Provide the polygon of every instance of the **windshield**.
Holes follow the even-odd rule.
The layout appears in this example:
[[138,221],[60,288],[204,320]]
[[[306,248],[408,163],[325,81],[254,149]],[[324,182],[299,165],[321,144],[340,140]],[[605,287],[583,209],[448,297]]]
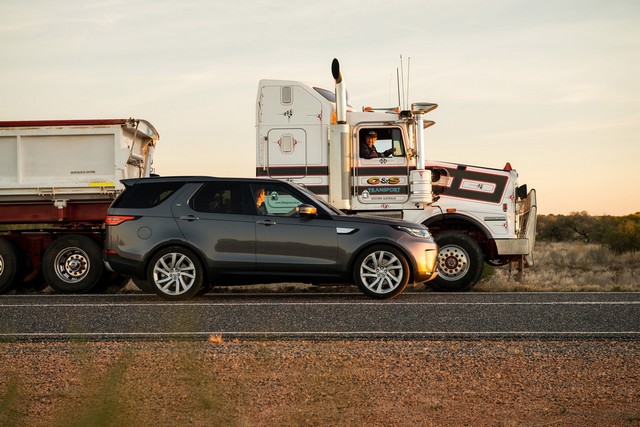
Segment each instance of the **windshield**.
[[331,102],[336,102],[335,93],[326,89],[321,88],[317,87],[314,87],[314,91],[315,90],[326,99]]
[[[332,91],[322,88],[317,87],[313,87],[314,91],[315,90],[326,99],[334,104],[336,101],[335,93]],[[347,92],[346,97],[347,106],[352,108],[352,107],[349,103],[349,97]]]

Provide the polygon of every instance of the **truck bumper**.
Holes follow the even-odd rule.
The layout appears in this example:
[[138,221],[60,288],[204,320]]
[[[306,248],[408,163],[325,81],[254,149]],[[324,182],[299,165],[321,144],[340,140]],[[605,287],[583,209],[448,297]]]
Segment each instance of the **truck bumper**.
[[503,240],[497,239],[495,241],[496,246],[498,255],[502,256],[505,255],[524,255],[529,254],[530,250],[530,244],[529,239],[524,238],[522,239],[507,239]]

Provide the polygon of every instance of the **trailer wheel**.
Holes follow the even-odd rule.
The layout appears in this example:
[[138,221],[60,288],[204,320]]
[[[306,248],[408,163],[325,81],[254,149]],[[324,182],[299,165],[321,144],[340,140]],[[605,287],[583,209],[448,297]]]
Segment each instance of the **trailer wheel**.
[[16,247],[9,241],[5,239],[0,239],[0,294],[11,288],[16,283],[19,276],[18,274],[18,252]]
[[98,286],[103,278],[104,266],[100,246],[94,241],[86,236],[76,235],[68,235],[55,240],[46,250],[43,259],[43,273],[48,284],[57,291],[65,293],[85,293],[91,291]]
[[435,236],[435,240],[439,248],[437,263],[438,267],[438,276],[433,280],[427,283],[431,288],[437,291],[453,292],[456,291],[466,291],[476,284],[480,279],[483,269],[483,257],[482,252],[477,242],[469,236],[461,232],[450,231],[446,231]]
[[401,293],[406,287],[408,283],[410,271],[408,263],[405,257],[401,252],[394,248],[386,245],[379,245],[367,249],[363,253],[359,255],[354,265],[354,278],[357,285],[364,294],[375,299],[392,299]]

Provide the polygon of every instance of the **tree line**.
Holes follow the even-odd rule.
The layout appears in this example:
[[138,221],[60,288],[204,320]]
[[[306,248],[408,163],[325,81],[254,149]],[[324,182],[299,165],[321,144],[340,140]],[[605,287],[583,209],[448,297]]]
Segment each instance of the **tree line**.
[[640,251],[640,212],[625,216],[592,216],[585,212],[578,212],[567,215],[538,215],[537,230],[537,239],[541,241],[558,242],[579,241],[606,245],[612,250],[619,253],[633,251]]

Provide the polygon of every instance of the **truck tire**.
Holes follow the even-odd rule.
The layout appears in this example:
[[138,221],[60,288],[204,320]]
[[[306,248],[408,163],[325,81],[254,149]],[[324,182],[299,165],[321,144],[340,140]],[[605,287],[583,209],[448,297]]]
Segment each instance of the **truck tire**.
[[162,298],[169,300],[184,300],[195,296],[202,288],[204,281],[204,271],[200,261],[196,254],[190,250],[179,246],[171,246],[163,249],[153,256],[149,264],[147,272],[148,282],[153,291]]
[[375,299],[392,299],[401,293],[406,287],[408,283],[410,271],[408,263],[405,256],[399,251],[391,246],[383,245],[378,245],[367,249],[359,255],[354,265],[354,277],[356,284],[365,295]]
[[44,254],[42,268],[45,279],[50,286],[57,291],[65,293],[88,293],[101,284],[103,279],[104,265],[100,246],[90,238],[80,235],[67,235],[56,240],[48,247]]
[[18,272],[18,252],[16,247],[9,241],[5,239],[0,239],[0,293],[3,293],[15,285],[19,277]]
[[451,231],[445,231],[435,236],[435,240],[439,248],[437,263],[438,267],[438,276],[433,280],[427,283],[433,290],[447,292],[464,291],[468,290],[478,282],[481,276],[483,269],[483,254],[477,242],[468,235],[461,232]]

